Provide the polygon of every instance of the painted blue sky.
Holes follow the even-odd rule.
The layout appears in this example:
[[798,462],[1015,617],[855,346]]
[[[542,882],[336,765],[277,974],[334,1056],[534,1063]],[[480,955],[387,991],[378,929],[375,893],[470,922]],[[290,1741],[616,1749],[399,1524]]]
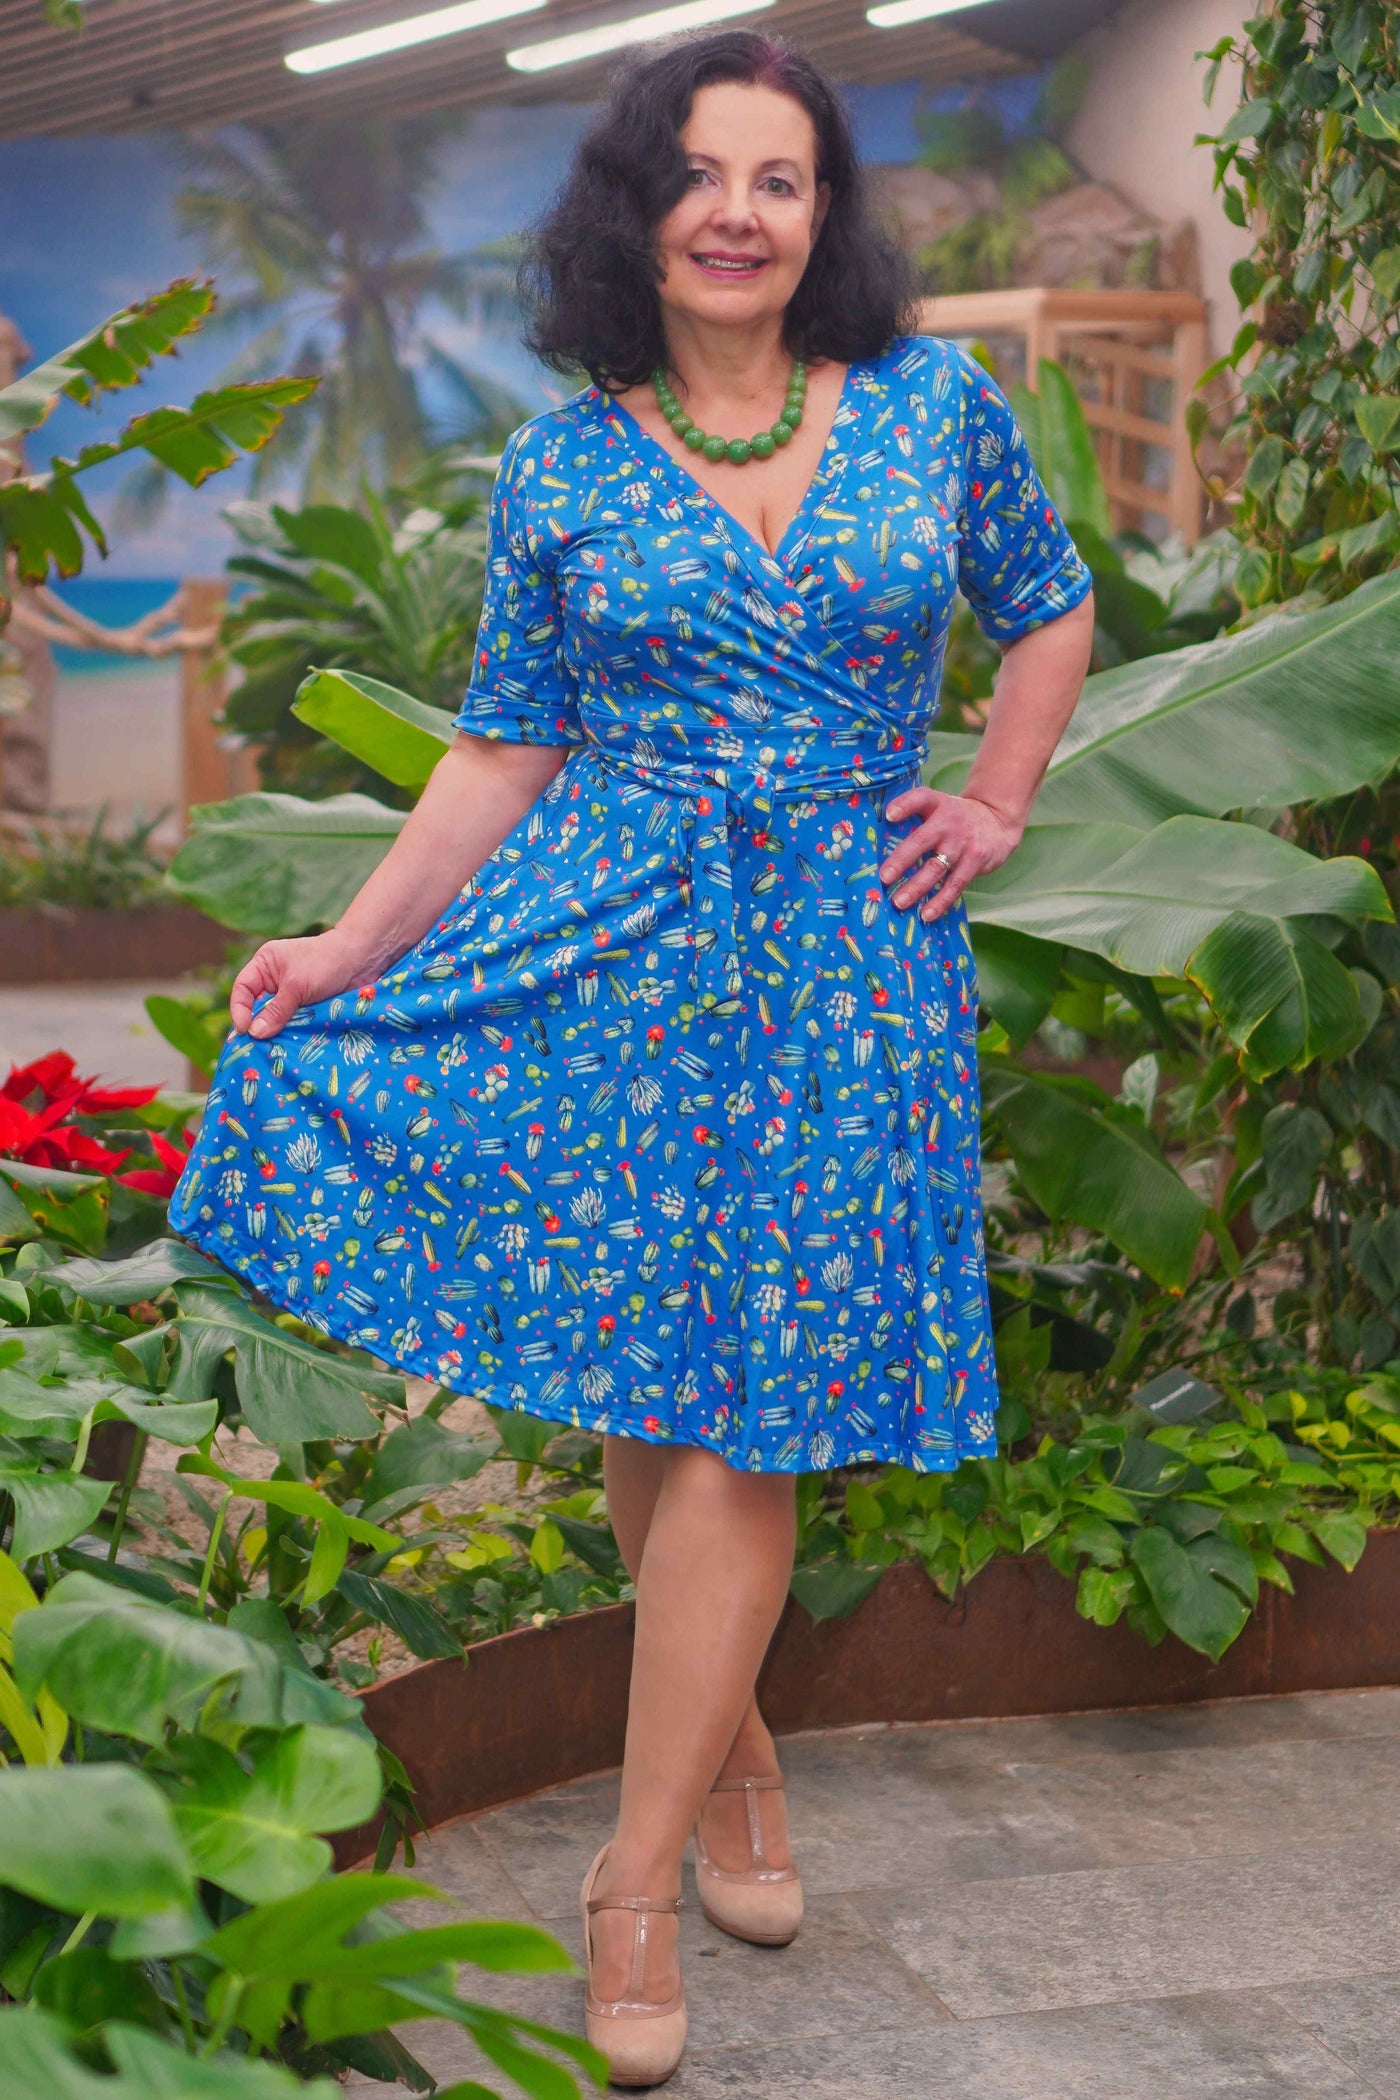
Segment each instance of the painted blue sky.
[[[17,322],[37,359],[80,337],[103,317],[178,276],[199,273],[199,250],[177,227],[172,202],[183,178],[174,141],[157,133],[126,137],[0,142],[0,309]],[[561,177],[593,106],[583,102],[481,111],[445,161],[431,216],[432,237],[446,251],[469,248],[515,231],[543,205]],[[199,491],[178,489],[155,524],[123,530],[101,572],[109,577],[174,576],[216,573],[233,545],[219,509],[242,489],[236,468]],[[95,413],[64,405],[30,451],[36,460],[110,433],[138,407],[187,400],[216,377],[232,352],[228,340],[213,345],[195,337],[141,391],[105,402]],[[844,89],[863,159],[906,162],[918,151],[915,112],[959,100],[961,90],[926,91],[918,81]],[[526,353],[508,331],[485,332],[441,316],[432,331],[464,361],[509,385],[531,412],[559,396],[559,381]],[[978,84],[1016,120],[1029,109],[1037,79]],[[125,466],[91,476],[87,486],[99,517],[110,508],[112,488]]]

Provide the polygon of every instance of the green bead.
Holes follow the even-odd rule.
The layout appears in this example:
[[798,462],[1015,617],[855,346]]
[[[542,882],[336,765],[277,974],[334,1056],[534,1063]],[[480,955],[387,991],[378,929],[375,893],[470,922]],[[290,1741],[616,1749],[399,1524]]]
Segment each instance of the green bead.
[[772,427],[771,434],[776,445],[785,446],[791,441],[794,431],[790,424],[784,419],[780,418]]
[[749,441],[749,446],[752,456],[762,459],[770,458],[776,449],[776,441],[771,430],[765,430],[754,435]]
[[799,427],[803,419],[804,411],[800,405],[793,407],[785,407],[782,419],[793,429]]
[[717,462],[725,457],[727,452],[727,442],[720,434],[709,434],[704,437],[701,449],[707,459]]
[[751,444],[749,439],[738,438],[728,442],[725,451],[730,461],[737,465],[741,465],[747,462],[751,455]]
[[683,439],[689,431],[696,427],[691,417],[684,410],[680,410],[674,415],[667,418],[671,428]]
[[683,435],[683,441],[691,451],[699,451],[706,447],[706,435],[693,423],[690,428]]

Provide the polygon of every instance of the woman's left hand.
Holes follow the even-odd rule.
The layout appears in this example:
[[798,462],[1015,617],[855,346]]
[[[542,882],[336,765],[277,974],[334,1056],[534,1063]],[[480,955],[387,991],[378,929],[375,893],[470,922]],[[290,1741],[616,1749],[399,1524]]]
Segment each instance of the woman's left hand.
[[985,802],[972,797],[944,793],[923,785],[902,791],[885,808],[886,817],[896,821],[917,814],[923,821],[888,850],[879,872],[897,906],[919,908],[921,919],[932,920],[948,912],[975,878],[1002,865],[1019,844],[1023,828]]

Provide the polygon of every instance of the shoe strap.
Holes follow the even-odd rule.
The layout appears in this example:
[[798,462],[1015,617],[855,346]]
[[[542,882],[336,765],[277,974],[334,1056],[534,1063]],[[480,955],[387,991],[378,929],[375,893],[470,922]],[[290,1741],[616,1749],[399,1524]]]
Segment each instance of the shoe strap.
[[587,1908],[590,1913],[607,1908],[628,1909],[639,1912],[677,1912],[685,1905],[683,1896],[667,1899],[652,1898],[645,1896],[634,1895],[609,1898],[588,1897]]
[[758,1789],[780,1789],[785,1785],[782,1775],[756,1775],[744,1777],[721,1779],[711,1788],[711,1792],[743,1790],[745,1794],[751,1859],[750,1870],[768,1867],[764,1838],[756,1793]]
[[[604,2009],[613,2011],[623,2008],[660,2012],[671,2008],[652,2006],[643,1998],[649,1915],[653,1913],[676,1913],[683,1907],[683,1897],[663,1899],[640,1896],[619,1896],[610,1899],[588,1898],[586,1905],[589,1916],[604,1908],[629,1910],[637,1914],[634,1929],[631,1967],[626,1998],[613,2001]],[[591,1966],[591,1946],[588,1951]]]

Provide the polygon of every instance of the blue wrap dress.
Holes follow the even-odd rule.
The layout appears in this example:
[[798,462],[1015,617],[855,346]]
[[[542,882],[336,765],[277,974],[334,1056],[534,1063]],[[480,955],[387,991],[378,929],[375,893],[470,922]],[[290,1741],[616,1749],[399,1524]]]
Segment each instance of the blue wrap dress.
[[1006,400],[979,365],[942,339],[902,335],[880,355],[850,363],[817,474],[774,555],[608,393],[592,385],[524,422],[505,446],[491,502],[485,588],[474,670],[456,725],[479,736],[571,746],[562,768],[423,939],[377,980],[301,1009],[271,1041],[230,1035],[170,1215],[173,1229],[315,1327],[459,1392],[587,1430],[703,1446],[744,1470],[798,1472],[877,1460],[934,1472],[995,1451],[996,1386],[981,1226],[975,972],[962,905],[932,923],[892,903],[878,871],[889,845],[918,822],[883,817],[894,792],[918,783],[956,588],[990,636],[1007,643],[1077,604],[1090,580],[1037,475]]

